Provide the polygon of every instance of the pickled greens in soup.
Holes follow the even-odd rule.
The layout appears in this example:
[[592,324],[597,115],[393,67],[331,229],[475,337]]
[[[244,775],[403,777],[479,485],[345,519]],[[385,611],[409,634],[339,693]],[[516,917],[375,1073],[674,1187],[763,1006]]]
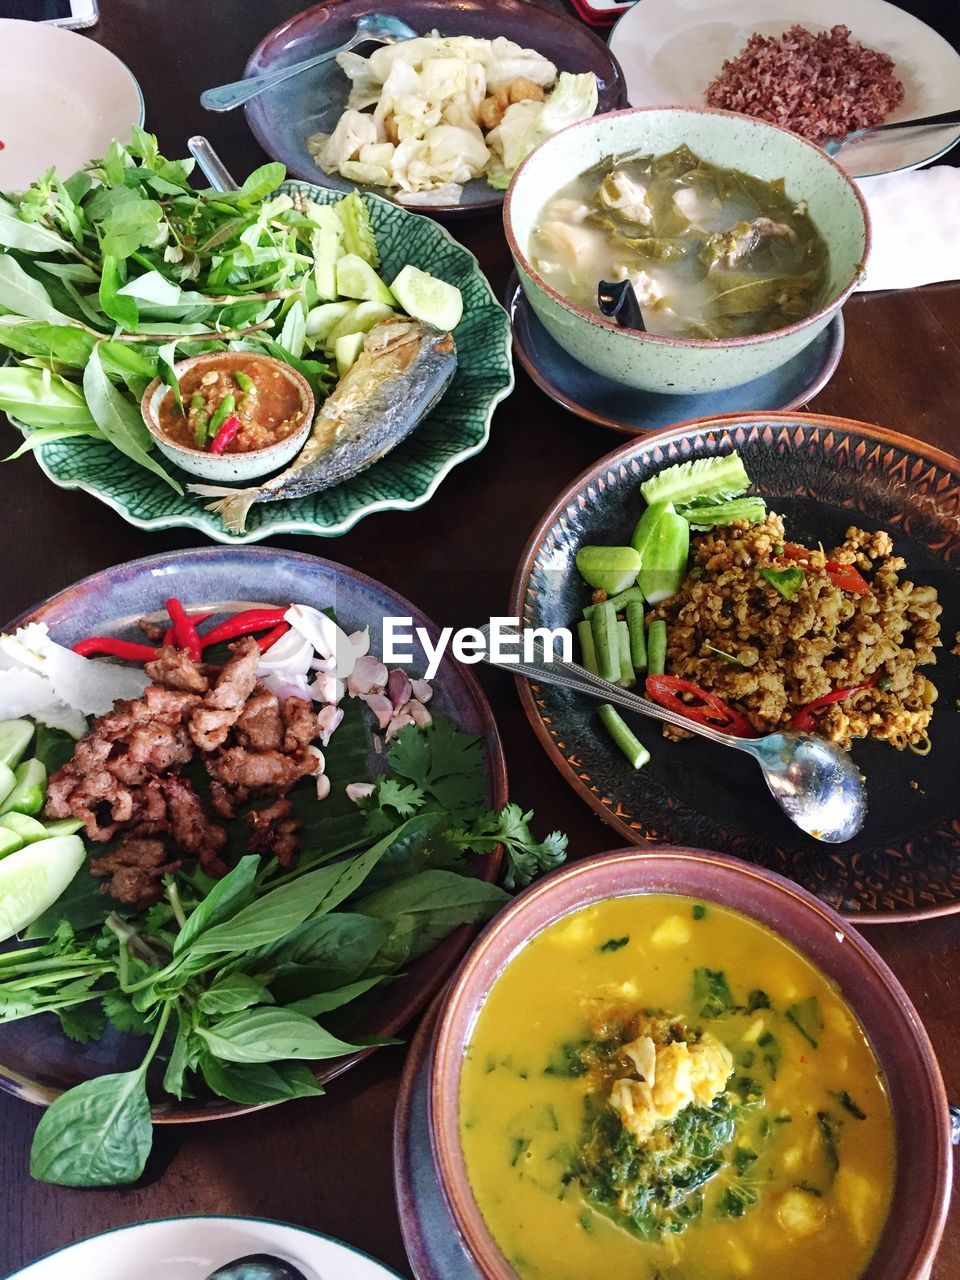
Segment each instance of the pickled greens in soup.
[[598,313],[597,288],[600,280],[632,282],[648,332],[669,336],[708,339],[730,338],[773,331],[806,318],[825,301],[829,250],[800,199],[786,193],[783,180],[767,181],[701,160],[684,145],[667,155],[625,158],[609,156],[560,190],[543,207],[531,237],[530,256],[535,268],[554,289],[575,304]]
[[835,985],[790,945],[758,923],[717,905],[665,893],[612,898],[581,909],[544,928],[516,953],[495,980],[476,1018],[460,1073],[460,1137],[474,1199],[502,1253],[524,1280],[860,1280],[877,1245],[890,1207],[895,1162],[893,1125],[885,1081],[866,1036]]

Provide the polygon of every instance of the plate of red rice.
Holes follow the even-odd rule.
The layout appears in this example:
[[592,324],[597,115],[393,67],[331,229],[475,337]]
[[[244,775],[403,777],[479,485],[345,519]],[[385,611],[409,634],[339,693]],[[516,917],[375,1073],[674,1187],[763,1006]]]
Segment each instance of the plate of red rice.
[[[742,112],[788,128],[819,144],[872,124],[917,118],[956,108],[960,102],[960,53],[932,28],[886,0],[847,0],[839,11],[835,0],[644,0],[619,20],[609,44],[624,70],[630,105],[699,105]],[[952,125],[875,134],[844,147],[835,158],[855,178],[926,165],[960,141],[960,126]]]

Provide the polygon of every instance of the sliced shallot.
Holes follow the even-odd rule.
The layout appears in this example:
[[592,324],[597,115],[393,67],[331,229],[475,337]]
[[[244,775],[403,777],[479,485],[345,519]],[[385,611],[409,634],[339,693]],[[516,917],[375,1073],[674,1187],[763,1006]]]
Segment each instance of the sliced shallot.
[[358,696],[381,690],[387,685],[388,673],[386,666],[375,657],[370,655],[364,655],[359,658],[350,677],[347,681],[347,689],[351,696]]
[[377,693],[362,695],[362,700],[377,718],[380,729],[386,729],[394,715],[394,708],[390,699],[383,694]]
[[322,708],[318,715],[318,725],[320,740],[323,746],[327,747],[333,734],[343,720],[344,713],[339,707],[332,704],[328,704]]
[[367,798],[372,795],[375,789],[375,784],[370,782],[359,782],[346,785],[346,795],[352,802],[357,803],[361,800]]

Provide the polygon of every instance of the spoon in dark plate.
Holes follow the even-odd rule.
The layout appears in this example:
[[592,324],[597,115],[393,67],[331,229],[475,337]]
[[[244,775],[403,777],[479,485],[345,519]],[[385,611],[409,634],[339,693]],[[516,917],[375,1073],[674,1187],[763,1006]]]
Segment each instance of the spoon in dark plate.
[[309,1280],[298,1267],[273,1255],[265,1254],[255,1254],[242,1257],[220,1267],[208,1276],[206,1280]]
[[617,323],[623,328],[646,332],[646,327],[635,291],[630,281],[610,282],[601,280],[598,286],[598,306],[605,316],[616,319]]
[[344,44],[297,63],[255,76],[206,90],[201,94],[200,101],[206,109],[219,112],[229,111],[276,85],[334,58],[340,53],[350,50],[363,43],[393,44],[414,38],[419,34],[406,23],[393,15],[381,13],[370,13],[359,17],[355,34]]

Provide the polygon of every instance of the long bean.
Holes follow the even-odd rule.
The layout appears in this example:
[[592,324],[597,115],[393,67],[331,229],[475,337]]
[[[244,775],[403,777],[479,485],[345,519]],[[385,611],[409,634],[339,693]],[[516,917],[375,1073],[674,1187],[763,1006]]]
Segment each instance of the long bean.
[[631,658],[631,646],[628,626],[625,621],[617,621],[617,628],[620,668],[620,676],[619,683],[622,687],[630,689],[637,683]]
[[645,609],[643,604],[631,601],[626,607],[626,620],[630,641],[631,663],[636,672],[642,674],[646,672],[648,659],[645,626]]
[[207,430],[208,438],[214,438],[228,416],[235,412],[235,396],[231,393],[227,393],[220,402],[209,423]]
[[639,769],[650,760],[649,752],[634,734],[615,708],[609,704],[602,704],[598,710],[599,717],[616,745],[635,769]]
[[599,674],[596,653],[591,625],[588,621],[583,621],[577,624],[577,632],[581,650],[581,658],[582,664],[586,669],[594,674]]
[[606,680],[615,683],[620,679],[620,663],[616,613],[613,606],[609,601],[598,605],[591,621],[596,657],[599,673]]
[[[642,592],[637,586],[632,586],[603,602],[613,606],[616,611],[621,611],[631,602],[641,603],[645,600]],[[584,608],[583,612],[586,619],[592,620],[598,605],[591,605]]]
[[240,370],[235,370],[232,375],[235,381],[242,392],[249,395],[257,395],[257,386],[253,379]]
[[649,624],[647,639],[648,667],[648,675],[661,675],[665,674],[667,639],[667,631],[666,622],[661,619],[656,619]]

